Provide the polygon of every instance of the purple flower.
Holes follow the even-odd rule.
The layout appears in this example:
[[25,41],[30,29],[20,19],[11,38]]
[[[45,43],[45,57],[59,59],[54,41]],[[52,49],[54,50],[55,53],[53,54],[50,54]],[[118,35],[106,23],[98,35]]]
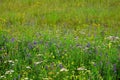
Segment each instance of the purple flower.
[[88,44],[85,46],[89,48],[91,45],[90,43],[86,43]]
[[12,38],[11,41],[14,42],[15,40],[15,38]]
[[38,42],[34,41],[34,45],[38,44],[36,43]]
[[78,48],[82,48],[82,45],[78,44],[76,44],[77,49]]
[[62,64],[60,63],[59,65],[60,69],[64,68]]

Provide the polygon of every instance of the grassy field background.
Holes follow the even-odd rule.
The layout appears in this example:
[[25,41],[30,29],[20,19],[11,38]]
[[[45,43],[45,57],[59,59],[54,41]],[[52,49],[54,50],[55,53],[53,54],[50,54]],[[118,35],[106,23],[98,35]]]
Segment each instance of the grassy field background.
[[120,0],[0,0],[0,80],[119,80],[120,78]]

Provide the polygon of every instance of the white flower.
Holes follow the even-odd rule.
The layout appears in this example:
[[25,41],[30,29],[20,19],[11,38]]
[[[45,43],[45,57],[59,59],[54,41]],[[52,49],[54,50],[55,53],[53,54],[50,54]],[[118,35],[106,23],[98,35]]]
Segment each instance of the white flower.
[[7,63],[7,61],[4,61],[4,63]]
[[4,73],[6,74],[11,74],[15,71],[13,70],[9,70]]
[[28,69],[31,69],[31,67],[29,66],[25,67]]
[[80,67],[76,69],[79,71],[88,70],[83,67]]
[[63,68],[59,71],[62,72],[64,71],[65,72],[69,71],[65,68]]
[[105,39],[107,39],[113,42],[115,42],[119,40],[120,40],[120,38],[115,36],[110,36]]
[[8,60],[8,62],[14,64],[14,61],[12,60]]
[[0,76],[0,80],[2,78],[6,78],[4,74],[3,76]]
[[43,62],[44,61],[39,61],[41,62],[34,62],[34,64],[38,65],[39,64]]
[[13,67],[15,64],[12,64]]
[[96,64],[94,63],[96,62],[91,62],[92,65]]
[[14,71],[15,70],[11,70],[9,71],[13,73]]

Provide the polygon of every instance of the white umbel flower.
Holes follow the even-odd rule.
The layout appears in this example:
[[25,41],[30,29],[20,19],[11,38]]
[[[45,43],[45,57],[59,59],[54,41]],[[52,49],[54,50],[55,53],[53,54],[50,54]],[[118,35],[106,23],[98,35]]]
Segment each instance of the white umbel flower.
[[11,74],[15,71],[13,70],[9,70],[4,73],[6,74]]
[[62,72],[66,72],[69,71],[65,68],[63,68],[59,71]]

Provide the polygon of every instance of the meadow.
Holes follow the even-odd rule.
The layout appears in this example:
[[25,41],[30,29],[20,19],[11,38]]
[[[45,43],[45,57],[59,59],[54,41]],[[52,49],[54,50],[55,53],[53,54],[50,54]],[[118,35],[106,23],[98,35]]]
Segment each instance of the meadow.
[[0,0],[0,80],[119,80],[120,78],[120,0]]

